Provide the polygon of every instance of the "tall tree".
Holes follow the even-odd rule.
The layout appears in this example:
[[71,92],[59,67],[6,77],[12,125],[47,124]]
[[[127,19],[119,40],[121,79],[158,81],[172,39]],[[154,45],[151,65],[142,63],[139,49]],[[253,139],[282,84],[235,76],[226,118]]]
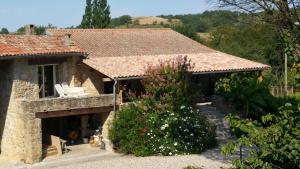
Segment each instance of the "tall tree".
[[93,0],[92,7],[92,15],[91,24],[89,28],[96,28],[96,26],[98,23],[97,17],[99,14],[99,6],[100,2],[99,1],[101,0]]
[[87,0],[86,5],[87,3],[85,13],[83,17],[82,22],[80,27],[83,28],[107,28],[110,24],[111,19],[110,16],[110,8],[108,4],[107,5],[107,0]]
[[86,0],[86,4],[85,13],[83,16],[83,17],[80,27],[83,28],[89,28],[91,27],[92,17],[92,0]]
[[107,0],[93,0],[96,1],[97,7],[95,9],[94,15],[93,17],[95,21],[95,24],[92,26],[95,28],[107,28],[110,24],[110,19],[111,21],[110,14],[110,8],[108,4],[107,5]]

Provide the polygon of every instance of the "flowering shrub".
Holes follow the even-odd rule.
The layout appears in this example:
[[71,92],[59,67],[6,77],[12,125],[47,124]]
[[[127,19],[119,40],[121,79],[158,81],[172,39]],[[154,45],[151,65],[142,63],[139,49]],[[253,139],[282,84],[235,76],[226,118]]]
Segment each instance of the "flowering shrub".
[[191,107],[193,98],[196,93],[192,90],[192,86],[189,80],[190,76],[188,71],[191,66],[190,62],[184,57],[180,57],[175,60],[163,63],[156,67],[150,66],[147,72],[148,78],[143,81],[146,92],[140,99],[133,99],[133,103],[119,111],[116,119],[113,123],[110,133],[110,138],[120,153],[132,153],[138,156],[155,155],[173,155],[180,154],[199,153],[208,148],[216,145],[215,134],[215,128],[209,123],[205,117],[201,115]]

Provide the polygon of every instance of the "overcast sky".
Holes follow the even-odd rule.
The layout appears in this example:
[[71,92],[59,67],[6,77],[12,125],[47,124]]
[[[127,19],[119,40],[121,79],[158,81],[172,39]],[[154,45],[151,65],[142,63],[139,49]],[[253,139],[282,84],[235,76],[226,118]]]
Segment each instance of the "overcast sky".
[[[18,28],[26,24],[46,25],[50,23],[56,26],[61,27],[76,26],[80,24],[85,7],[85,0],[1,0],[0,11],[0,28],[5,27],[11,31],[15,31]],[[216,5],[210,2],[213,0],[108,0],[111,7],[111,13],[112,17],[116,17],[127,14],[134,16],[156,16],[162,14],[178,14],[199,13],[208,10],[212,10]]]

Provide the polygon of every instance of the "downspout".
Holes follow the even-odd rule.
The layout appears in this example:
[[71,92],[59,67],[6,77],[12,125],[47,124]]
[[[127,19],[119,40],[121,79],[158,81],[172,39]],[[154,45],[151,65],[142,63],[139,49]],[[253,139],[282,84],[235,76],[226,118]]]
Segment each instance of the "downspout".
[[117,97],[116,95],[118,94],[116,93],[118,81],[115,79],[114,78],[113,92],[113,111],[116,112]]

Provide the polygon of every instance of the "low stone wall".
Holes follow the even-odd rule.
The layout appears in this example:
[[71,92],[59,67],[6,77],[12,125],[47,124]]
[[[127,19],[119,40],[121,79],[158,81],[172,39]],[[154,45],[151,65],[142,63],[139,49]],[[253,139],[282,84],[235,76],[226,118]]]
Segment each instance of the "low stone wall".
[[52,98],[48,99],[28,100],[23,100],[21,101],[21,105],[26,112],[36,112],[55,111],[64,110],[75,109],[86,108],[101,107],[112,106],[113,104],[113,95],[111,94],[108,94],[104,95],[89,97],[75,97],[77,98],[72,97],[68,98]]

